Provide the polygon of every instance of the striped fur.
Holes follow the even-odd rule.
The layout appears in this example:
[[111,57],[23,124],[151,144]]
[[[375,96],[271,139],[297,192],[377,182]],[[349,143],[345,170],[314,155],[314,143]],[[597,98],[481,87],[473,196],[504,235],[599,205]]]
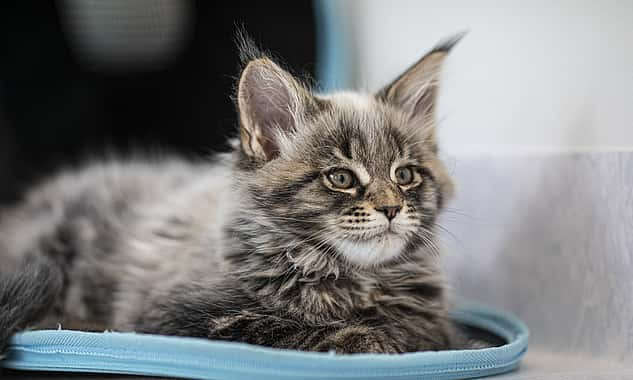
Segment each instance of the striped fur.
[[[433,112],[441,63],[451,46],[440,45],[377,95],[350,93],[317,95],[267,57],[244,42],[242,55],[247,59],[236,94],[241,129],[233,152],[218,157],[212,162],[186,162],[175,157],[94,163],[77,170],[65,171],[34,188],[20,204],[0,215],[0,254],[3,263],[0,299],[0,329],[5,345],[8,334],[40,321],[39,326],[59,322],[65,326],[205,337],[302,350],[389,353],[450,348],[453,334],[447,317],[444,284],[438,268],[434,232],[435,219],[452,193],[452,183],[437,155]],[[45,259],[56,270],[35,270],[23,264],[26,257]],[[350,188],[338,188],[331,177],[340,169],[353,176]],[[411,182],[398,182],[397,174],[402,166],[412,170],[402,175]],[[18,310],[31,310],[17,317]]]

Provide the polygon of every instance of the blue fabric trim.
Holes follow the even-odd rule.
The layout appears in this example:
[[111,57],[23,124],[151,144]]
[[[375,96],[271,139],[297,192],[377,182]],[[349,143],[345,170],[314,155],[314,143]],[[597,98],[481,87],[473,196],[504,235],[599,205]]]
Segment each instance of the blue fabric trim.
[[502,346],[488,349],[408,353],[400,355],[381,355],[373,354],[341,355],[281,350],[233,342],[213,341],[202,339],[126,333],[92,333],[62,330],[51,330],[24,332],[14,336],[7,360],[0,362],[3,367],[16,369],[128,374],[166,376],[196,379],[226,379],[233,380],[262,379],[304,379],[308,380],[327,379],[460,379],[479,377],[507,372],[516,368],[527,349],[529,331],[521,321],[512,315],[482,306],[470,305],[451,314],[460,323],[484,329],[505,339],[508,343]]
[[317,90],[321,92],[329,92],[334,90],[347,89],[351,88],[350,57],[349,53],[351,46],[350,39],[351,33],[346,26],[345,20],[342,18],[344,2],[337,0],[314,0],[313,4],[315,15],[317,38],[317,55],[316,73],[318,85]]

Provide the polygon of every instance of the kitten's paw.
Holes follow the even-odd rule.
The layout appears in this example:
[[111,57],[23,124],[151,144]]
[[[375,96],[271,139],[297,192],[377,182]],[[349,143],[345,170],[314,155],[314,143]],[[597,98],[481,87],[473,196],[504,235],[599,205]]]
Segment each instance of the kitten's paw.
[[364,327],[346,327],[328,336],[315,347],[315,350],[324,352],[333,351],[339,354],[366,353],[401,353],[404,351],[399,348],[396,342],[380,331]]

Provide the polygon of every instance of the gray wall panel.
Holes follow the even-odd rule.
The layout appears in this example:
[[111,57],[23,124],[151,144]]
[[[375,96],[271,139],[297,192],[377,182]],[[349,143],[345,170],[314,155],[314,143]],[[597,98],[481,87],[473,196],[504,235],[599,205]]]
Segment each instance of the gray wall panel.
[[589,358],[597,363],[633,367],[633,152],[609,152],[605,153],[574,153],[471,157],[457,158],[454,166],[458,195],[440,222],[450,233],[443,236],[447,252],[444,257],[456,295],[476,299],[511,310],[525,320],[532,332],[531,343],[534,358],[547,356],[548,352],[576,358]]

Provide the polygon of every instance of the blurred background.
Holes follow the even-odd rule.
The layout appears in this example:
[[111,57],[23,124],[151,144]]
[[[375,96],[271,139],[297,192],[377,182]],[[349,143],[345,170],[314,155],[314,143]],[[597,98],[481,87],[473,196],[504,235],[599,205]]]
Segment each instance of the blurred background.
[[273,52],[298,73],[316,78],[322,90],[351,88],[372,91],[382,86],[442,38],[466,30],[468,35],[450,57],[445,68],[440,103],[440,135],[445,152],[452,153],[500,151],[618,149],[633,145],[632,108],[633,90],[633,2],[623,1],[485,1],[335,0],[214,3],[190,0],[62,0],[45,2],[4,1],[0,13],[0,179],[0,201],[14,198],[18,186],[62,164],[110,151],[125,152],[135,147],[198,154],[224,149],[226,137],[234,131],[235,115],[230,97],[239,65],[233,38],[237,26],[242,24],[258,43]]
[[317,51],[315,12],[312,2],[290,1],[262,2],[240,1],[223,2],[176,0],[66,0],[40,1],[4,1],[0,8],[0,200],[11,201],[22,187],[62,165],[74,164],[83,158],[135,150],[158,152],[175,152],[192,155],[208,154],[225,148],[226,137],[234,133],[235,117],[231,97],[236,76],[239,72],[239,60],[234,41],[236,27],[243,24],[250,35],[263,46],[283,58],[284,62],[298,72],[314,77]]
[[5,1],[0,6],[0,201],[10,201],[28,183],[58,167],[78,163],[81,158],[134,150],[180,153],[195,156],[225,149],[225,137],[233,133],[236,118],[230,97],[239,65],[233,38],[237,25],[243,25],[259,44],[273,52],[296,72],[315,78],[318,90],[347,89],[374,91],[401,72],[438,41],[463,30],[469,32],[446,60],[439,103],[441,151],[457,183],[457,195],[440,220],[446,252],[444,259],[456,297],[482,300],[518,314],[532,329],[531,350],[523,367],[541,379],[558,378],[563,372],[573,379],[633,378],[633,211],[633,1],[541,0],[473,1],[363,0],[268,1],[108,0],[60,0],[47,2]]
[[451,55],[444,71],[440,104],[441,134],[445,150],[454,153],[497,151],[539,151],[617,149],[633,146],[633,33],[633,2],[612,0],[596,2],[583,0],[477,1],[356,0],[351,3],[356,47],[353,83],[371,90],[378,88],[440,38],[467,29],[468,34]]

